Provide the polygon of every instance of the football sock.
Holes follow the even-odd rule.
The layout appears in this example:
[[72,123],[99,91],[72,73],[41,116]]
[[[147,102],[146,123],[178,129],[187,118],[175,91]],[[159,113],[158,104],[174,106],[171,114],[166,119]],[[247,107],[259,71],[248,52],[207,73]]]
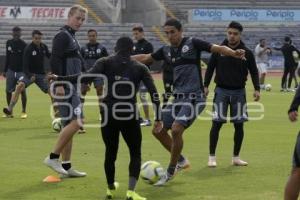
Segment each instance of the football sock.
[[129,190],[134,191],[135,190],[136,182],[137,184],[137,179],[136,178],[131,176],[132,177],[129,177],[128,191]]
[[66,171],[70,169],[71,167],[71,162],[69,161],[62,161],[62,166]]
[[50,157],[49,155],[50,159],[58,159],[60,155],[59,154],[51,153],[50,152]]

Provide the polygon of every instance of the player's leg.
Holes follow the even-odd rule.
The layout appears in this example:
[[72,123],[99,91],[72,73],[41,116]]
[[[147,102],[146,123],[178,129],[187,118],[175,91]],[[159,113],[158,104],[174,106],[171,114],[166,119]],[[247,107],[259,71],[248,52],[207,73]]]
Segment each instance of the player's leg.
[[129,149],[130,154],[129,175],[128,190],[126,196],[127,199],[137,199],[141,200],[145,198],[140,196],[135,192],[135,188],[139,178],[141,162],[141,147],[142,135],[140,126],[139,121],[135,119],[132,119],[127,121],[122,121],[121,132],[124,139]]
[[12,115],[14,106],[15,106],[21,93],[25,90],[26,84],[26,82],[29,83],[27,80],[21,79],[23,80],[19,81],[13,94],[11,98],[10,103],[8,107],[3,109],[3,112],[8,115]]
[[213,107],[212,126],[210,131],[209,148],[208,167],[215,167],[217,166],[216,155],[216,150],[219,137],[219,133],[223,123],[226,123],[227,119],[228,106],[229,104],[230,99],[230,95],[226,92],[227,90],[220,88],[216,88],[214,97],[213,102]]
[[284,69],[283,76],[282,74],[281,86],[281,90],[279,91],[286,91],[286,84],[287,78],[289,71],[288,67],[285,66]]
[[[10,104],[11,99],[12,97],[12,93],[14,92],[17,82],[16,73],[12,71],[9,68],[5,75],[6,77],[6,96],[7,106],[11,105]],[[13,117],[12,115],[8,115],[4,113],[3,117]]]
[[[57,100],[60,114],[64,123],[64,127],[61,131],[58,138],[53,150],[50,154],[45,160],[45,164],[57,172],[68,176],[70,174],[63,168],[62,168],[61,164],[58,160],[60,156],[63,152],[68,152],[66,153],[70,155],[62,155],[64,158],[68,158],[71,154],[71,149],[63,151],[64,149],[69,147],[71,141],[74,135],[79,129],[82,125],[83,121],[83,117],[82,108],[79,95],[73,89],[73,93],[69,99],[61,100]],[[64,162],[69,162],[65,159]],[[68,94],[68,91],[65,92]],[[59,106],[59,102],[61,103]]]
[[240,157],[239,157],[242,144],[244,137],[244,122],[248,121],[247,106],[245,89],[240,90],[232,91],[233,95],[231,96],[230,109],[231,122],[234,124],[234,130],[235,128],[234,135],[234,146],[233,151],[232,164],[236,166],[246,166],[249,164],[248,163],[240,159]]
[[93,79],[95,80],[93,81],[97,96],[98,97],[99,107],[100,113],[101,111],[101,100],[103,93],[103,86],[104,84],[103,79],[99,78],[95,78],[97,79]]
[[[118,184],[115,180],[115,162],[117,158],[117,154],[119,145],[119,125],[112,119],[107,119],[109,120],[107,124],[102,126],[101,129],[102,138],[105,145],[105,154],[104,167],[108,188],[107,187],[106,198],[108,199],[112,199],[116,190],[118,186]],[[102,119],[106,118],[108,116],[102,116]]]
[[140,84],[139,90],[139,94],[140,98],[142,104],[145,117],[145,120],[142,121],[140,125],[143,126],[151,126],[151,123],[149,111],[149,104],[147,100],[147,95],[148,91],[146,87],[142,81]]
[[286,200],[297,200],[299,195],[300,189],[300,134],[298,134],[295,147],[294,149],[293,162],[293,166],[290,177],[289,178],[286,184],[284,198]]

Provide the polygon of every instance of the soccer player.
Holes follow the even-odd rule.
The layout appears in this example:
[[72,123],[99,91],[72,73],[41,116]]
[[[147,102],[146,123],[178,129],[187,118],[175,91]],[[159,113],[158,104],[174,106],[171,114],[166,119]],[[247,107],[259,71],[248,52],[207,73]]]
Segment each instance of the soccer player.
[[[24,76],[23,69],[23,55],[26,45],[25,41],[20,38],[21,36],[21,28],[16,26],[12,30],[12,36],[13,38],[7,41],[6,44],[6,59],[4,71],[3,76],[7,77],[6,78],[6,96],[7,104],[9,107],[12,96],[12,92],[13,93],[16,87],[18,81],[20,77]],[[23,119],[27,118],[26,109],[27,99],[26,95],[26,91],[24,90],[21,94],[22,105],[22,109],[21,118]],[[3,117],[12,117],[12,115],[8,115],[4,114]]]
[[258,71],[253,53],[245,45],[241,39],[243,28],[240,23],[233,21],[228,25],[227,32],[227,37],[222,44],[227,46],[232,49],[241,49],[245,50],[245,60],[225,56],[219,53],[215,53],[211,56],[205,76],[204,87],[205,95],[207,96],[209,92],[208,87],[215,70],[216,74],[215,79],[216,84],[213,108],[213,113],[212,126],[210,132],[210,140],[209,149],[210,153],[208,163],[208,167],[215,167],[217,166],[215,153],[219,136],[219,133],[222,126],[226,122],[228,107],[230,107],[230,111],[231,121],[234,125],[235,130],[234,135],[234,146],[233,151],[232,164],[236,166],[246,166],[248,163],[240,159],[239,155],[243,140],[244,134],[244,130],[243,126],[245,121],[247,121],[246,96],[245,88],[248,72],[250,73],[254,88],[254,92],[253,96],[255,101],[258,101],[260,97],[260,91]]
[[[201,51],[212,52],[243,59],[244,57],[244,50],[233,50],[225,46],[221,46],[209,43],[196,38],[187,37],[183,37],[183,31],[181,23],[175,19],[168,19],[164,25],[164,30],[168,38],[171,45],[167,45],[162,47],[154,53],[150,54],[135,55],[134,58],[144,63],[150,63],[154,60],[163,60],[172,66],[174,75],[174,81],[173,83],[174,89],[173,93],[174,97],[173,103],[167,106],[162,113],[163,129],[159,131],[154,130],[153,134],[171,154],[169,165],[167,171],[155,185],[160,186],[164,184],[174,177],[175,172],[180,170],[189,166],[189,161],[181,155],[183,147],[183,133],[193,122],[196,118],[203,110],[205,106],[205,97],[203,93],[203,85],[201,73],[200,58]],[[168,134],[168,130],[171,130],[172,138]]]
[[[145,37],[144,30],[142,26],[134,26],[132,30],[133,36],[136,41],[134,44],[133,51],[133,55],[144,54],[152,53],[153,51],[153,47],[151,43],[145,39]],[[150,114],[149,113],[149,106],[147,100],[147,89],[143,83],[142,81],[139,89],[140,99],[143,105],[143,108],[145,116],[145,121],[142,117],[140,120],[141,121],[140,125],[143,126],[151,126]],[[150,66],[148,65],[147,66],[150,70]]]
[[[80,99],[80,91],[77,91],[77,84],[68,83],[70,84],[53,82],[54,92],[57,104],[64,128],[60,132],[58,139],[50,155],[45,158],[44,163],[49,167],[60,174],[64,177],[82,177],[86,176],[86,172],[80,172],[72,168],[71,163],[72,142],[73,136],[81,127],[83,118],[82,107]],[[50,61],[52,73],[59,75],[70,75],[80,73],[84,70],[82,57],[80,53],[80,46],[75,36],[76,31],[78,31],[85,20],[87,12],[86,8],[79,5],[74,5],[69,10],[67,24],[61,28],[59,32],[55,36],[53,40],[52,51],[52,55]],[[62,163],[59,161],[60,153],[62,156]]]
[[[89,70],[95,63],[99,58],[105,57],[109,55],[106,48],[101,44],[97,41],[97,31],[93,29],[89,29],[87,33],[89,42],[84,46],[81,49],[81,53],[85,62],[85,66],[86,70]],[[101,97],[103,90],[103,80],[99,78],[95,78],[93,82],[98,97]],[[87,90],[83,90],[82,93],[85,97]],[[89,87],[84,87],[82,88],[86,89]],[[100,104],[100,100],[99,98],[99,102]]]
[[[134,191],[139,177],[141,162],[141,143],[142,137],[137,105],[136,96],[140,82],[143,81],[149,92],[155,109],[156,117],[154,125],[154,129],[161,129],[162,125],[160,121],[160,103],[156,88],[148,68],[144,65],[130,58],[133,47],[133,41],[128,37],[120,37],[116,43],[116,55],[97,60],[96,64],[85,74],[103,74],[107,79],[107,94],[102,101],[101,112],[101,127],[102,137],[106,147],[104,164],[108,187],[107,192],[106,199],[112,199],[119,184],[115,180],[115,163],[117,156],[120,131],[129,149],[130,154],[129,175],[129,181],[128,190],[126,196],[126,200],[146,200],[146,198],[140,196]],[[80,74],[63,77],[52,75],[48,76],[60,80],[64,80],[76,82]],[[95,79],[90,77],[82,77],[81,81],[86,83]]]
[[[286,184],[284,198],[286,200],[297,200],[299,195],[300,189],[300,133],[299,133],[296,140],[296,144],[294,150],[293,161],[293,165],[292,169],[291,174]],[[297,121],[298,117],[298,108],[300,104],[300,88],[298,87],[294,98],[290,106],[288,113],[289,118],[291,122],[293,122]]]
[[[281,50],[283,54],[284,60],[284,72],[282,77],[281,86],[281,90],[282,92],[286,91],[290,92],[294,92],[295,90],[291,88],[291,84],[294,77],[295,79],[295,71],[297,67],[297,64],[293,56],[293,52],[296,51],[300,56],[300,51],[294,46],[292,45],[292,41],[290,37],[286,36],[284,39],[284,45],[280,48],[273,48],[276,50]],[[289,74],[288,85],[289,86],[286,85],[287,77]]]
[[45,93],[49,92],[49,88],[46,77],[45,73],[44,62],[44,58],[46,57],[50,58],[50,53],[46,44],[42,43],[42,33],[38,30],[34,30],[32,33],[32,42],[25,47],[23,58],[23,65],[24,75],[20,77],[14,93],[12,96],[10,103],[8,107],[3,109],[3,112],[8,116],[13,114],[13,109],[17,102],[20,94],[30,85],[34,83]]
[[265,39],[261,39],[255,48],[255,58],[260,75],[260,87],[261,89],[265,89],[265,79],[267,72],[267,68],[269,64],[269,56],[271,53],[271,49],[267,46],[266,41]]

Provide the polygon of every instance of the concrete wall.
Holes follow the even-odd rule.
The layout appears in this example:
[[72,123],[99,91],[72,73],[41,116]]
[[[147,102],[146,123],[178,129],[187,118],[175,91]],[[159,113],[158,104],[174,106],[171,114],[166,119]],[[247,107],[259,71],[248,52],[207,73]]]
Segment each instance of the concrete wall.
[[158,0],[123,0],[123,3],[121,13],[122,22],[125,23],[141,23],[145,25],[146,26],[159,25],[163,25],[166,19],[166,16],[164,8],[163,8]]

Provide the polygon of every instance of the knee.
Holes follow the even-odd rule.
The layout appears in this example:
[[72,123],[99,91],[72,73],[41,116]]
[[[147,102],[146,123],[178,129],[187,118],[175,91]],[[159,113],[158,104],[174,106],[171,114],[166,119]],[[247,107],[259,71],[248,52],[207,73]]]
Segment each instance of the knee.
[[178,139],[182,137],[182,134],[184,130],[184,127],[181,125],[176,123],[172,125],[172,130],[171,128],[172,132],[172,138],[174,139]]
[[25,84],[22,82],[21,82],[17,85],[16,90],[18,92],[22,92],[25,88]]

